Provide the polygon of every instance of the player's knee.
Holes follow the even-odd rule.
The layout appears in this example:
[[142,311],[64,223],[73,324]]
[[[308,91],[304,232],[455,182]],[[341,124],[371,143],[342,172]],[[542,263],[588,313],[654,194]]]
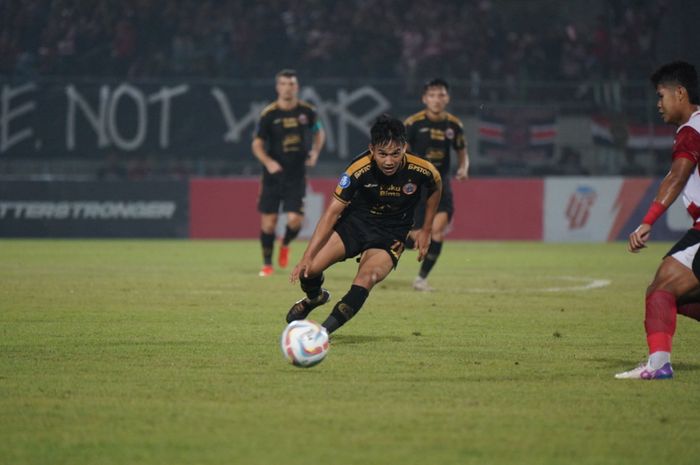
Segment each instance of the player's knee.
[[660,290],[664,290],[662,286],[659,286],[660,283],[655,280],[655,281],[648,285],[646,291],[646,297],[648,297],[649,296],[655,292]]
[[372,284],[370,275],[366,274],[362,274],[357,276],[353,282],[353,285],[355,285],[370,289],[373,287],[373,282]]
[[303,216],[299,214],[290,214],[287,219],[287,226],[291,229],[298,229],[301,227],[303,220]]
[[667,292],[679,297],[680,295],[677,288],[678,288],[677,283],[673,280],[655,279],[647,288],[646,293],[646,297],[648,297],[655,292],[660,291]]
[[264,233],[268,234],[272,234],[275,232],[276,226],[276,218],[272,219],[273,218],[263,218],[261,221],[261,229]]
[[668,273],[661,269],[654,278],[652,282],[648,286],[646,290],[646,297],[657,291],[663,291],[672,292],[673,284],[674,280],[671,274]]
[[375,267],[368,269],[357,275],[356,279],[354,280],[353,284],[369,289],[373,287],[378,283],[383,280],[384,276],[380,269]]

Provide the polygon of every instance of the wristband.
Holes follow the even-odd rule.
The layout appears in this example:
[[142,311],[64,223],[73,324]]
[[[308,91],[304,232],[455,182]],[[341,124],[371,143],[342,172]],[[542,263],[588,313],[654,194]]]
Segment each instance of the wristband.
[[661,203],[657,201],[653,201],[649,208],[648,212],[647,212],[642,221],[643,224],[653,225],[666,210],[668,208]]

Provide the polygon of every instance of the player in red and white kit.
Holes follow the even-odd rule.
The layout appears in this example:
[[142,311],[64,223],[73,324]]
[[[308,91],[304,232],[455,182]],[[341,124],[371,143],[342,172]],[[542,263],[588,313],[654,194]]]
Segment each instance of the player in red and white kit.
[[662,181],[657,194],[642,222],[629,236],[629,251],[636,253],[644,247],[649,238],[653,224],[676,199],[680,194],[694,225],[671,249],[661,263],[652,282],[646,290],[646,302],[645,325],[649,354],[648,360],[637,368],[614,375],[619,379],[666,379],[674,377],[671,362],[672,339],[675,332],[677,312],[700,321],[700,225],[700,115],[697,71],[689,63],[677,61],[664,65],[651,76],[651,80],[656,89],[658,97],[657,106],[664,121],[679,126],[674,140],[671,169]]

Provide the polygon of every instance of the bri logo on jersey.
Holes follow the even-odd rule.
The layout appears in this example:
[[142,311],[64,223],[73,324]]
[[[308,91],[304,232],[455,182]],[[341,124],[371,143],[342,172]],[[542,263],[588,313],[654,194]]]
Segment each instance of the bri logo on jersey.
[[597,198],[597,194],[595,190],[589,186],[579,186],[574,193],[573,192],[566,207],[565,215],[569,222],[569,229],[571,230],[584,228],[589,218],[591,210]]
[[349,185],[350,186],[351,181],[350,176],[346,173],[344,173],[341,177],[338,184],[340,188],[346,189]]
[[412,183],[408,183],[404,185],[402,189],[405,194],[409,195],[413,194],[416,190],[417,187],[416,184]]

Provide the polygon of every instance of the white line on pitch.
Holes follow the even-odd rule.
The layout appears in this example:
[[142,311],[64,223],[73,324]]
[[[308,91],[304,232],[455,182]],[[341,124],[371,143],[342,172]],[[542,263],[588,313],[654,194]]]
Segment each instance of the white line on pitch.
[[581,282],[583,283],[579,285],[539,288],[517,289],[498,289],[495,287],[490,289],[482,288],[468,288],[460,289],[460,291],[468,293],[492,293],[496,292],[500,293],[531,292],[556,292],[579,291],[585,291],[605,287],[611,284],[611,280],[605,279],[584,278],[570,277],[565,276],[554,278],[567,281]]

